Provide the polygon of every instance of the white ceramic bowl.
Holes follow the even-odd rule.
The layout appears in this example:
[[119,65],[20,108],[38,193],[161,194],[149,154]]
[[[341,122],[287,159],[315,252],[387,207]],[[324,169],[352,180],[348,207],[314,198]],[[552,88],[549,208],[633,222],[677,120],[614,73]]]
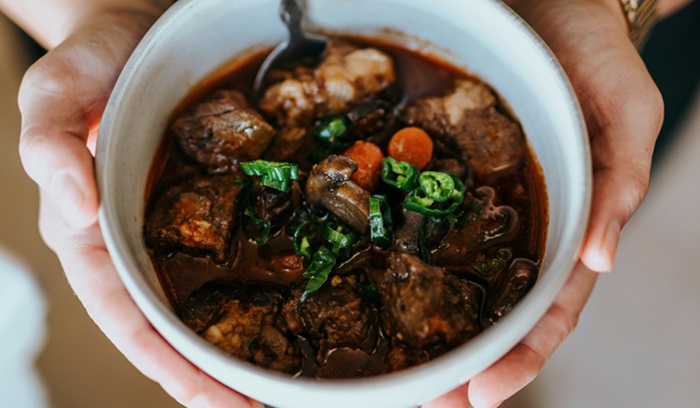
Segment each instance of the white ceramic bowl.
[[548,191],[550,220],[542,272],[534,288],[499,324],[441,358],[407,370],[383,376],[351,380],[322,381],[295,379],[246,364],[227,356],[188,329],[174,314],[159,284],[142,238],[145,200],[144,192],[153,158],[174,107],[200,80],[236,56],[281,42],[286,32],[278,18],[278,0],[180,0],[156,23],[137,48],[120,77],[106,109],[100,130],[96,164],[101,201],[100,222],[110,254],[128,291],[151,323],[183,356],[221,382],[249,396],[279,408],[373,407],[404,408],[430,400],[469,380],[505,354],[534,326],[551,304],[575,264],[587,221],[591,190],[591,176],[587,136],[576,98],[561,68],[543,42],[521,20],[498,0],[308,0],[310,25],[324,30],[368,36],[407,33],[415,47],[437,54],[489,82],[505,100],[519,119],[544,171]]

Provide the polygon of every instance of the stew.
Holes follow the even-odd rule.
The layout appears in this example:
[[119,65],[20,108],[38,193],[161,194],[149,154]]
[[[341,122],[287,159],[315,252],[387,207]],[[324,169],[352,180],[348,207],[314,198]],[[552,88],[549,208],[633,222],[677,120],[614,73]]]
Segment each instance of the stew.
[[216,77],[198,86],[175,113],[153,166],[144,234],[158,276],[176,311],[189,327],[228,354],[254,364],[293,375],[329,378],[375,375],[411,367],[446,353],[500,321],[531,288],[538,276],[547,227],[547,203],[543,176],[518,123],[488,84],[441,60],[384,41],[335,37],[320,60],[300,61],[271,73],[263,95],[257,100],[250,89],[264,53],[237,59]]

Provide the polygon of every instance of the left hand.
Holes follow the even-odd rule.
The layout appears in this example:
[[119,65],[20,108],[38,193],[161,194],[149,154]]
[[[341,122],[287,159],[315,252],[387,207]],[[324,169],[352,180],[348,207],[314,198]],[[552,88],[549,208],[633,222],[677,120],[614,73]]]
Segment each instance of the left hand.
[[648,187],[653,148],[663,119],[663,103],[659,92],[627,35],[627,27],[617,0],[506,0],[536,30],[556,55],[567,73],[580,101],[590,136],[594,184],[591,213],[580,260],[569,279],[549,310],[529,334],[504,357],[465,385],[424,407],[469,407],[470,403],[479,408],[495,407],[532,381],[555,350],[573,330],[596,281],[597,272],[610,271],[622,228],[643,200]]

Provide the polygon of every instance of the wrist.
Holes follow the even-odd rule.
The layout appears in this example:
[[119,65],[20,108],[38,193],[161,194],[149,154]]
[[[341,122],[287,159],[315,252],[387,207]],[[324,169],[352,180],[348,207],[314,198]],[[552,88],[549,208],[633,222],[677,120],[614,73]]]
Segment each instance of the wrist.
[[580,5],[595,6],[603,10],[612,18],[613,18],[620,27],[628,31],[628,23],[622,6],[620,0],[584,0],[580,1],[574,0],[503,0],[503,2],[514,10],[514,11],[522,16],[530,15],[538,9],[540,12],[552,7],[569,6],[573,3],[579,3]]
[[131,12],[145,16],[151,16],[153,21],[172,4],[174,0],[34,0],[30,1],[0,0],[0,10],[9,17],[45,48],[51,49],[61,43],[78,29],[98,17],[113,12],[118,13]]

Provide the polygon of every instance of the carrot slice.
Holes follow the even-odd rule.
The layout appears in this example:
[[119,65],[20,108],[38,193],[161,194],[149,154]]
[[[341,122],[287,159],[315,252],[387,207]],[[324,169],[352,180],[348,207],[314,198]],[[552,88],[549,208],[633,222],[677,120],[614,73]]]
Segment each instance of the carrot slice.
[[353,175],[351,179],[361,187],[370,192],[376,190],[379,185],[381,177],[381,167],[384,154],[378,146],[370,142],[361,141],[357,141],[344,152],[344,155],[355,161],[358,165],[358,169]]
[[422,170],[428,165],[432,158],[433,148],[433,142],[429,135],[422,129],[415,127],[406,127],[396,132],[392,137],[388,145],[388,155],[398,161],[404,161]]

